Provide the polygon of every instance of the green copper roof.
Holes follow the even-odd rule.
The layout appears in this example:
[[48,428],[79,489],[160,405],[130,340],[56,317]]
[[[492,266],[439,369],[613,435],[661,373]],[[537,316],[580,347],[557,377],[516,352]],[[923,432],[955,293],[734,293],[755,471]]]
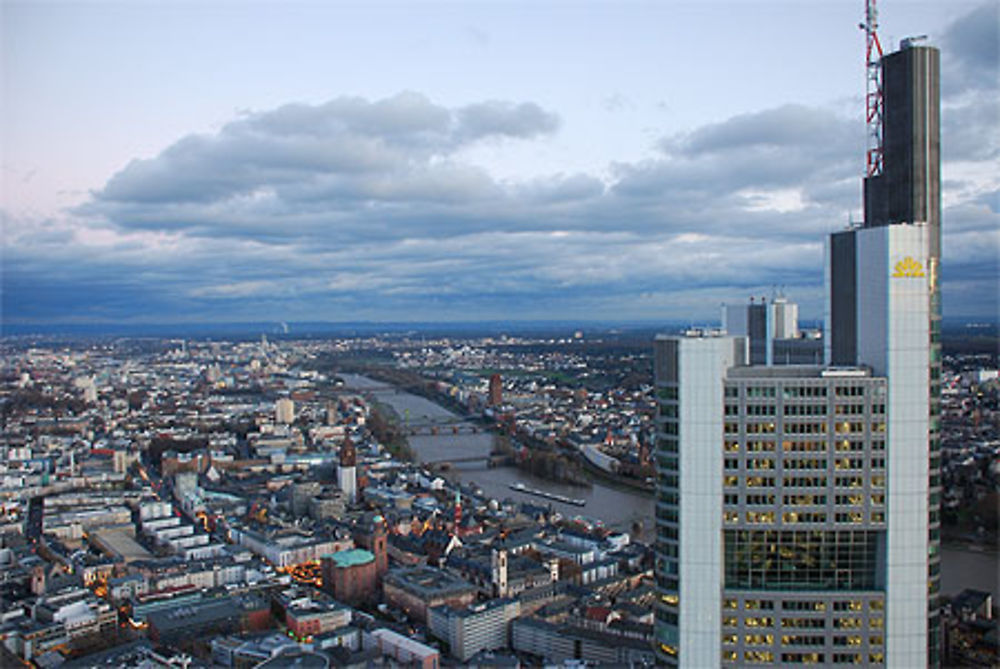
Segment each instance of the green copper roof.
[[322,556],[333,560],[336,568],[346,568],[374,561],[375,557],[373,553],[364,549],[351,549],[324,556]]

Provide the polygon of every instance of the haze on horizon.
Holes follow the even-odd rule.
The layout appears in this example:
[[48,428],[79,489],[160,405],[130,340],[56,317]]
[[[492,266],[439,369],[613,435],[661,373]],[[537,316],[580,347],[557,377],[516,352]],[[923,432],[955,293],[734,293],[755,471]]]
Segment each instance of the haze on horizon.
[[[821,318],[824,235],[859,218],[864,159],[862,2],[566,2],[233,4],[211,3],[2,3],[2,82],[2,324],[285,321],[665,320],[717,318],[719,304],[784,291],[807,319]],[[942,52],[943,300],[945,317],[996,318],[1000,280],[1000,87],[997,2],[879,2],[882,44],[890,51],[903,36],[925,34]]]

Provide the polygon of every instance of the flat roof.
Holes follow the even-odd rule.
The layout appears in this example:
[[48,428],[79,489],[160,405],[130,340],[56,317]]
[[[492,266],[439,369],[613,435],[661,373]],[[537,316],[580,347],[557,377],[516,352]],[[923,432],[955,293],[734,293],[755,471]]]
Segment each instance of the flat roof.
[[180,629],[186,629],[210,624],[218,620],[237,617],[246,611],[267,609],[267,600],[263,597],[251,594],[243,595],[191,602],[149,613],[146,620],[161,633],[167,633]]
[[127,534],[121,531],[115,530],[99,530],[90,533],[90,536],[96,538],[98,543],[120,556],[127,562],[138,560],[150,559],[154,556],[150,553]]
[[831,367],[811,365],[750,365],[729,368],[727,372],[727,379],[772,379],[776,380],[813,379],[819,379],[858,380],[876,378],[871,376],[871,372],[868,368],[860,367]]
[[475,591],[476,587],[464,580],[444,570],[431,567],[419,567],[392,569],[386,576],[386,581],[419,595],[426,599],[432,596],[436,596]]
[[379,628],[371,631],[371,636],[377,639],[383,638],[390,643],[406,650],[413,655],[419,658],[424,659],[439,654],[438,650],[434,648],[387,628]]

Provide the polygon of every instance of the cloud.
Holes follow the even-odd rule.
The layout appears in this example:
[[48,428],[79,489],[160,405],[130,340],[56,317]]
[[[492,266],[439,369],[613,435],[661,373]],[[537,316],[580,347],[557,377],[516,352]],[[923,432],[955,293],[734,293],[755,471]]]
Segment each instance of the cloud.
[[942,38],[943,57],[945,58],[946,94],[970,87],[996,90],[1000,85],[1000,5],[992,1],[987,2],[951,23],[944,32]]
[[669,152],[677,151],[687,156],[740,153],[748,149],[757,150],[779,150],[783,152],[805,148],[812,149],[828,147],[832,150],[823,151],[823,157],[827,157],[836,152],[836,147],[841,143],[852,144],[853,126],[836,117],[832,112],[798,105],[789,104],[776,108],[735,116],[723,122],[705,126],[681,137],[664,143],[662,147]]
[[530,138],[555,132],[559,124],[558,117],[545,111],[535,103],[514,104],[501,101],[490,101],[464,107],[457,112],[458,127],[457,136],[466,142],[486,137]]
[[996,173],[1000,168],[1000,102],[997,97],[1000,86],[1000,6],[995,2],[987,2],[955,20],[944,31],[941,38],[942,144],[943,160],[948,161],[991,162],[986,168]]
[[943,105],[941,124],[942,142],[943,160],[994,161],[1000,157],[1000,98],[994,93],[968,91],[959,103],[947,103]]
[[[559,132],[560,118],[533,102],[486,101],[450,108],[413,91],[378,100],[342,96],[320,105],[293,104],[241,114],[213,133],[185,136],[153,157],[129,162],[84,204],[65,216],[42,220],[4,220],[3,314],[13,322],[57,320],[261,320],[461,320],[517,318],[625,319],[716,318],[718,304],[785,287],[807,317],[822,314],[822,239],[859,210],[865,134],[862,121],[822,108],[785,104],[661,138],[646,159],[610,165],[605,174],[567,173],[517,181],[498,179],[487,167],[464,163],[465,149],[485,141],[497,152],[514,143],[540,149]],[[975,296],[997,290],[998,270],[992,259],[1000,251],[995,144],[983,139],[991,130],[990,109],[971,104],[972,89],[943,103],[946,189],[944,283],[946,313],[977,314],[990,302]]]
[[325,190],[341,195],[348,189],[367,200],[407,188],[407,182],[420,181],[430,184],[455,177],[457,171],[436,161],[474,142],[491,138],[526,139],[556,132],[559,118],[533,103],[486,102],[452,110],[434,104],[421,94],[406,92],[387,99],[372,102],[359,98],[339,98],[317,107],[301,104],[287,105],[271,111],[250,113],[225,125],[216,135],[192,135],[181,139],[154,158],[132,161],[95,194],[96,206],[122,204],[209,203],[250,196],[267,195],[284,188],[321,192]]

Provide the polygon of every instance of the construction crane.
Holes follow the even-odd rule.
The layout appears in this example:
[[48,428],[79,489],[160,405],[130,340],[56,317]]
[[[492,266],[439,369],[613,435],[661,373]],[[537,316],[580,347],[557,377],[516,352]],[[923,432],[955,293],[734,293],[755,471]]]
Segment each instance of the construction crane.
[[866,157],[867,177],[879,176],[882,172],[883,140],[883,88],[881,62],[883,51],[877,32],[878,22],[876,0],[866,0],[865,21],[858,26],[866,32],[866,116],[867,136]]

